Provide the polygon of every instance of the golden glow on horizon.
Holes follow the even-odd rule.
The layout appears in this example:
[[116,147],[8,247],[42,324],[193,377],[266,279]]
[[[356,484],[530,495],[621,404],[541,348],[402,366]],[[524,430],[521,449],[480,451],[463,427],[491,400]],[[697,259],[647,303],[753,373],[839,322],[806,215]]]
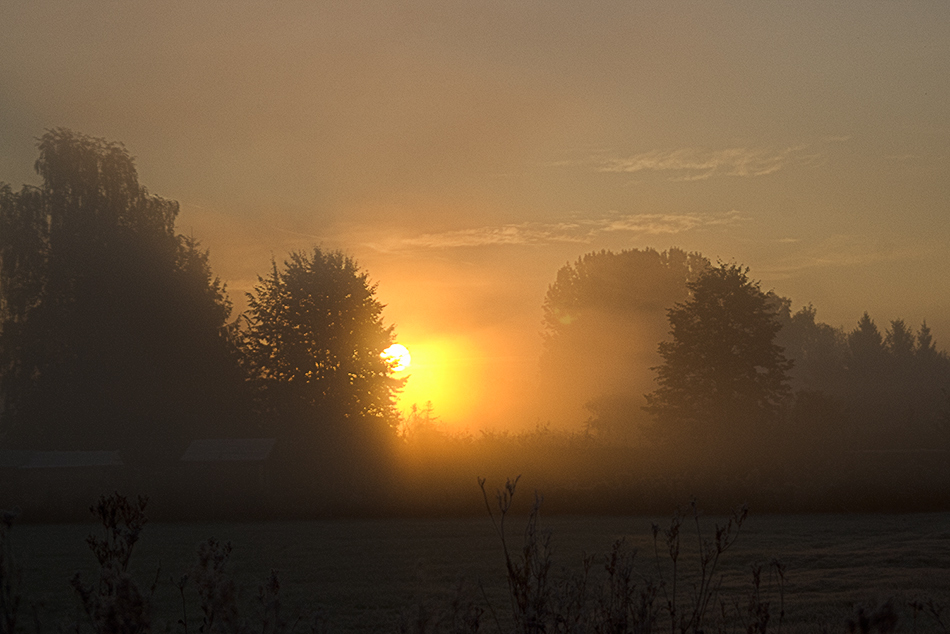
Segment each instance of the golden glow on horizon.
[[392,369],[395,372],[401,372],[407,369],[411,364],[412,358],[407,348],[403,344],[395,343],[383,351],[381,355],[383,358],[393,364]]
[[398,396],[398,406],[405,414],[414,404],[423,409],[430,402],[433,408],[433,414],[448,423],[459,420],[477,404],[480,385],[474,385],[467,362],[473,354],[473,346],[464,339],[437,339],[413,343],[412,369],[405,386]]
[[[474,21],[467,2],[413,3],[413,11],[366,10],[361,3],[272,3],[266,13],[246,8],[224,14],[216,2],[190,2],[188,12],[163,11],[157,3],[124,3],[120,12],[88,2],[5,3],[7,20],[32,26],[18,37],[0,38],[4,143],[0,147],[0,182],[37,184],[35,137],[59,125],[127,145],[148,190],[181,202],[175,231],[196,237],[235,305],[232,319],[247,309],[246,292],[293,251],[307,252],[316,245],[352,256],[377,287],[386,325],[394,325],[414,364],[390,374],[408,381],[397,402],[400,411],[432,401],[435,415],[451,426],[533,427],[538,422],[577,428],[591,415],[579,405],[607,390],[593,376],[583,375],[569,393],[539,393],[542,303],[560,268],[590,252],[675,247],[751,267],[752,276],[796,306],[815,305],[819,321],[851,329],[866,310],[884,327],[892,318],[931,325],[938,346],[950,340],[950,300],[932,289],[949,287],[947,138],[950,127],[950,2],[864,3],[854,12],[826,2],[791,12],[785,3],[530,3],[489,3]],[[659,338],[643,342],[653,359],[641,365],[651,391],[657,343],[667,337],[665,323]],[[144,23],[163,38],[160,47],[150,37],[114,38],[114,32],[136,33]],[[176,90],[154,90],[171,77]]]

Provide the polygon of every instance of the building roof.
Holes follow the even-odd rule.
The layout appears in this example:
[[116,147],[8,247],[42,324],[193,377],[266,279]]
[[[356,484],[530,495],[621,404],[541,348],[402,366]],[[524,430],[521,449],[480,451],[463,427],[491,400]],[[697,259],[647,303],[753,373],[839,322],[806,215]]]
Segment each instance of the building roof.
[[27,450],[0,450],[0,468],[13,468],[20,467],[28,462],[34,452]]
[[20,468],[30,469],[35,468],[71,468],[117,466],[123,465],[119,452],[115,451],[36,451],[31,454],[29,458]]
[[208,439],[192,441],[180,461],[189,462],[259,462],[267,459],[276,442],[275,438],[240,438],[236,439]]

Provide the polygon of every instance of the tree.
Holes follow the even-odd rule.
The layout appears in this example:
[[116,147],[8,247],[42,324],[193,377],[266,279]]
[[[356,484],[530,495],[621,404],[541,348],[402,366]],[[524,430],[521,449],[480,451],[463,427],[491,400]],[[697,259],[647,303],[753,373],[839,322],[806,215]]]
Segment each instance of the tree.
[[914,360],[916,344],[916,336],[901,318],[891,322],[891,327],[886,331],[884,343],[891,364],[902,370],[908,370]]
[[883,336],[866,311],[857,326],[848,336],[850,354],[846,397],[847,411],[854,421],[856,446],[873,449],[930,447],[939,440],[939,430],[950,373],[950,363],[945,353],[937,350],[931,331],[923,322],[916,336],[902,319],[893,320]]
[[939,356],[931,331],[925,320],[921,325],[918,331],[914,352],[915,356],[923,363],[930,363]]
[[67,449],[135,448],[176,451],[191,437],[232,429],[242,418],[239,392],[244,382],[225,332],[231,307],[222,285],[211,273],[207,255],[196,242],[174,233],[179,204],[150,194],[139,183],[133,159],[122,145],[56,128],[40,138],[36,169],[43,183],[14,193],[8,185],[0,186],[0,390],[3,396],[3,437],[8,444]]
[[848,334],[848,344],[850,355],[849,367],[854,376],[868,377],[880,375],[883,371],[886,351],[884,339],[876,325],[866,311],[860,319],[856,328]]
[[242,339],[249,372],[257,390],[266,425],[278,438],[278,489],[290,505],[347,505],[358,499],[364,503],[385,495],[391,472],[389,467],[399,419],[395,406],[395,394],[404,382],[392,378],[392,364],[380,354],[393,343],[393,328],[382,323],[383,306],[375,296],[376,287],[352,259],[342,253],[315,248],[309,253],[292,253],[281,269],[272,261],[271,270],[248,295],[248,309]]
[[663,363],[655,369],[658,388],[647,396],[647,411],[653,415],[657,426],[656,433],[668,440],[710,450],[757,435],[764,424],[775,419],[789,394],[788,375],[792,365],[774,340],[781,326],[777,318],[775,304],[748,275],[748,270],[737,265],[720,263],[702,273],[698,279],[688,284],[691,297],[667,311],[672,339],[658,344]]
[[793,390],[819,391],[837,397],[842,395],[848,353],[847,336],[843,330],[818,321],[816,309],[810,304],[801,308],[793,314],[791,310],[791,300],[772,295],[772,299],[776,303],[777,317],[782,326],[774,342],[783,348],[785,356],[795,364],[790,377],[790,384]]
[[698,253],[690,253],[674,248],[662,253],[650,248],[641,250],[633,249],[615,253],[605,250],[584,255],[573,264],[566,265],[558,271],[555,283],[548,288],[543,306],[546,341],[551,342],[568,333],[571,327],[591,312],[603,312],[622,315],[644,310],[666,310],[673,300],[683,298],[686,282],[694,280],[710,263]]
[[[665,314],[668,307],[687,298],[687,282],[694,280],[709,263],[702,255],[672,248],[664,253],[652,249],[596,252],[587,254],[559,270],[555,281],[548,289],[543,305],[544,347],[541,359],[541,373],[544,401],[552,408],[548,416],[578,417],[583,405],[592,413],[591,428],[600,435],[620,440],[630,437],[630,427],[640,411],[642,396],[653,378],[648,369],[657,363],[655,342],[662,338],[666,328]],[[576,417],[563,422],[576,422]]]
[[393,379],[391,363],[380,355],[393,341],[393,328],[385,326],[382,319],[383,306],[375,297],[376,287],[352,259],[338,251],[327,252],[315,247],[310,254],[293,252],[280,270],[274,261],[267,277],[260,277],[253,293],[248,294],[247,326],[243,338],[251,371],[271,420],[298,439],[310,439],[328,432],[370,430],[394,432],[398,419],[394,399],[401,382]]

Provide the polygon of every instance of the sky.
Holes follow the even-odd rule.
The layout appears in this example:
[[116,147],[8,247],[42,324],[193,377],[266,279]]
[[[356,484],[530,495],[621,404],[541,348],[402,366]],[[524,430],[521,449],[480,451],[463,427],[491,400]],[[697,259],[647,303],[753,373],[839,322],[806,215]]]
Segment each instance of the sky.
[[559,268],[594,250],[674,246],[749,267],[763,288],[816,307],[818,320],[851,329],[866,310],[883,330],[893,318],[932,325],[939,348],[950,344],[950,3],[940,1],[794,2],[603,2],[450,0],[412,2],[230,1],[151,2],[67,0],[6,0],[0,48],[0,182],[35,183],[36,138],[55,126],[124,143],[136,160],[141,181],[151,192],[180,202],[179,230],[200,240],[240,312],[258,277],[294,250],[341,248],[368,270],[398,337],[414,356],[401,406],[428,401],[448,425],[515,429],[541,423],[531,407],[541,345],[541,303]]

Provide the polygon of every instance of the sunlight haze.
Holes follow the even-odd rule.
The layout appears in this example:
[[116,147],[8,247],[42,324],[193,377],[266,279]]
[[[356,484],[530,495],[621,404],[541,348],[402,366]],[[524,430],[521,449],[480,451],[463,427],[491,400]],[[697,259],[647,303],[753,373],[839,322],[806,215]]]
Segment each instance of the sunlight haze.
[[[591,251],[675,247],[750,267],[750,276],[799,307],[812,302],[821,321],[851,329],[866,310],[882,327],[900,317],[915,329],[926,318],[942,350],[950,341],[950,5],[944,2],[787,3],[571,2],[262,2],[118,3],[14,0],[5,4],[6,35],[0,41],[0,182],[34,183],[35,140],[48,128],[61,127],[123,143],[136,158],[140,180],[151,193],[181,202],[178,229],[210,250],[211,269],[225,282],[237,314],[270,262],[315,245],[347,252],[369,273],[397,339],[413,356],[399,408],[430,403],[441,422],[463,428],[525,429],[550,420],[537,393],[544,295],[560,267]],[[577,407],[563,417],[580,425],[588,414]]]

